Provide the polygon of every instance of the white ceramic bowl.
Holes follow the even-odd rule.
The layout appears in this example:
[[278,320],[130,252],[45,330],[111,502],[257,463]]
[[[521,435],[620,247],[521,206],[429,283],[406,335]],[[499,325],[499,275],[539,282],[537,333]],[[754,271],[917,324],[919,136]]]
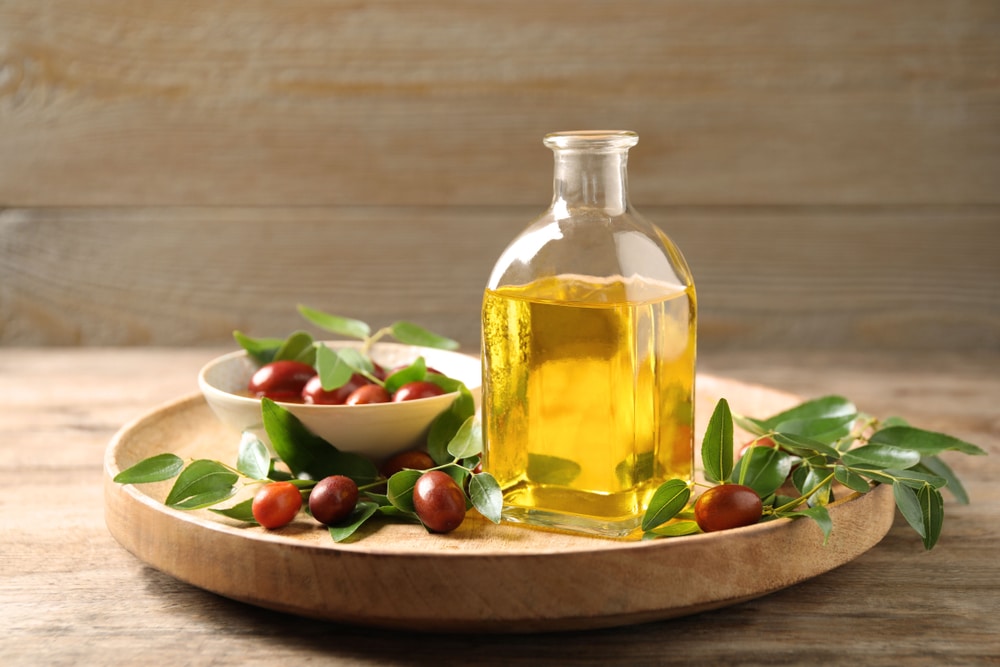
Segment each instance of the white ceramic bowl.
[[[432,421],[452,404],[458,393],[404,402],[347,406],[280,403],[302,421],[307,428],[342,451],[357,453],[379,461],[405,450],[423,445]],[[220,420],[237,432],[252,431],[270,446],[262,425],[260,399],[242,395],[257,365],[242,349],[216,358],[202,368],[198,377],[199,386],[208,404]],[[479,358],[456,352],[391,343],[375,343],[371,351],[372,360],[388,368],[411,363],[419,356],[423,356],[428,366],[465,384],[472,393],[478,406],[481,383],[481,366]],[[332,349],[351,347],[360,349],[362,343],[350,341],[329,341],[325,344]]]

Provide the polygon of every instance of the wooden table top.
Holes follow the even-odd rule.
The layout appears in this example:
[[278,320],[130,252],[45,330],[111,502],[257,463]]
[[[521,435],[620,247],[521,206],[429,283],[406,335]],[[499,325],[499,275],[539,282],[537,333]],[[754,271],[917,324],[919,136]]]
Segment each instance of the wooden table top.
[[218,350],[206,348],[164,349],[0,348],[0,447],[5,461],[0,488],[3,533],[0,545],[0,663],[4,665],[258,665],[322,663],[336,665],[457,664],[506,665],[514,662],[563,665],[652,664],[801,664],[930,665],[997,664],[1000,660],[1000,495],[1000,354],[900,353],[894,355],[832,352],[702,353],[700,370],[810,396],[839,392],[876,416],[901,415],[920,427],[947,432],[982,446],[988,457],[944,456],[965,482],[973,503],[962,507],[946,496],[944,534],[933,551],[925,552],[916,534],[900,519],[877,547],[835,571],[756,600],[686,618],[601,631],[545,635],[431,636],[348,627],[297,618],[227,600],[180,582],[147,566],[120,547],[105,528],[103,512],[102,457],[111,437],[122,425],[171,399],[196,392],[195,373]]

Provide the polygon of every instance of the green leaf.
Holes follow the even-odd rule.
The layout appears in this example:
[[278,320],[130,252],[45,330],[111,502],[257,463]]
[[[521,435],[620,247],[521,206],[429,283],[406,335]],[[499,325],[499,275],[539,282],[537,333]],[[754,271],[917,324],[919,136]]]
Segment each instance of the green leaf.
[[817,469],[803,465],[794,470],[791,477],[793,484],[802,496],[807,496],[807,503],[810,507],[826,505],[831,499],[831,484],[829,480],[829,471]]
[[427,372],[423,380],[440,386],[447,393],[452,393],[460,391],[464,384],[459,380],[435,373]]
[[293,333],[287,338],[283,342],[274,355],[274,361],[287,360],[301,361],[312,365],[315,355],[315,350],[313,346],[313,338],[309,333],[302,331],[298,331]]
[[340,524],[329,527],[329,531],[332,538],[335,542],[343,542],[356,532],[358,528],[378,512],[379,506],[376,502],[359,501],[356,505],[351,515]]
[[[261,408],[264,427],[275,451],[289,468],[295,477],[314,469],[319,461],[323,461],[332,447],[324,440],[310,431],[291,412],[266,397],[261,399]],[[309,476],[316,478],[314,474]]]
[[388,499],[387,495],[370,491],[364,491],[364,496],[369,500],[379,506],[390,506],[391,504]]
[[341,361],[355,370],[369,375],[374,372],[374,365],[370,358],[357,349],[353,348],[343,348],[337,351],[337,355]]
[[293,481],[295,478],[291,473],[283,469],[279,469],[276,465],[279,461],[276,459],[272,459],[269,466],[268,479],[272,481]]
[[378,506],[378,512],[380,515],[394,519],[399,519],[420,524],[421,523],[415,513],[404,511],[390,504],[391,505]]
[[[458,463],[449,463],[439,468],[439,469],[446,474],[452,477],[461,490],[466,488],[466,481],[471,475],[470,469]],[[466,505],[468,509],[472,507],[471,500],[466,495]]]
[[211,505],[232,496],[236,491],[235,484],[239,478],[237,474],[219,462],[205,459],[200,459],[192,462],[181,472],[164,502],[168,506],[180,509],[197,509]]
[[870,443],[844,452],[841,457],[843,463],[850,467],[865,468],[880,470],[890,468],[907,469],[920,462],[920,454],[914,450],[886,444],[874,444]]
[[390,326],[391,334],[399,341],[406,344],[449,350],[455,350],[459,348],[459,342],[433,333],[413,323],[404,321],[397,321]]
[[458,465],[462,467],[471,472],[481,463],[482,458],[481,454],[476,454],[458,461]]
[[261,406],[264,426],[274,450],[296,477],[306,476],[315,481],[334,474],[347,475],[360,486],[375,481],[379,476],[376,466],[369,460],[359,455],[339,451],[332,445],[310,431],[290,412],[270,399],[261,398]]
[[939,491],[930,485],[926,485],[918,491],[917,496],[921,509],[924,529],[923,542],[926,550],[931,550],[940,537],[944,519],[943,499]]
[[643,531],[650,531],[672,519],[686,506],[690,498],[690,487],[685,481],[678,479],[672,479],[663,483],[656,489],[642,518],[641,527]]
[[947,483],[946,479],[933,474],[911,469],[886,469],[881,472],[893,478],[893,483],[900,483],[918,489],[926,485],[929,485],[935,488],[943,488]]
[[236,520],[249,523],[257,523],[252,512],[252,505],[253,499],[250,498],[235,505],[229,508],[210,508],[209,511]]
[[385,381],[385,390],[391,394],[396,392],[402,386],[410,382],[422,381],[427,376],[425,359],[421,356],[408,366],[397,371],[387,377]]
[[841,484],[850,489],[859,493],[867,493],[870,489],[870,484],[868,480],[855,472],[842,465],[836,465],[834,468],[834,475],[836,480]]
[[696,534],[702,531],[695,521],[689,520],[680,520],[669,524],[660,526],[652,530],[644,532],[643,537],[644,540],[660,538],[661,537],[675,537]]
[[850,470],[867,478],[874,482],[885,484],[894,484],[896,480],[892,476],[884,474],[880,471],[861,468],[859,468]]
[[427,446],[428,452],[434,461],[439,465],[445,463],[449,459],[448,450],[448,445],[466,421],[475,414],[475,402],[471,392],[462,384],[459,389],[459,395],[446,410],[436,417],[432,423],[428,436]]
[[189,510],[203,509],[208,508],[233,496],[237,490],[235,486],[228,489],[215,489],[201,494],[197,494],[183,499],[171,505],[174,509]]
[[772,430],[767,427],[762,420],[756,419],[741,415],[733,415],[734,423],[742,429],[751,434],[758,437],[770,434]]
[[315,363],[318,344],[314,343],[303,350],[294,360],[311,366],[315,367]]
[[833,447],[828,444],[808,437],[803,435],[784,433],[775,433],[771,435],[773,440],[784,448],[800,456],[807,457],[817,454],[833,457],[835,459],[840,457],[841,453]]
[[709,422],[702,444],[702,460],[706,477],[709,481],[719,483],[727,481],[733,469],[733,419],[727,399],[721,398],[717,403]]
[[970,500],[967,492],[958,477],[950,467],[942,460],[936,456],[925,456],[915,469],[935,475],[946,480],[946,487],[957,501],[962,504],[969,504]]
[[316,359],[315,363],[322,387],[326,391],[331,391],[340,387],[347,383],[355,372],[351,365],[343,360],[338,353],[321,343],[316,350]]
[[473,416],[468,418],[459,429],[455,436],[450,442],[447,449],[450,455],[456,459],[461,459],[470,457],[481,453],[483,444],[481,426],[478,419]]
[[302,316],[316,326],[330,332],[347,337],[363,340],[370,336],[371,332],[370,326],[362,321],[330,314],[299,304],[298,309]]
[[896,505],[904,518],[915,531],[924,539],[927,533],[924,522],[923,513],[919,499],[915,490],[903,484],[893,484],[893,492]]
[[498,482],[490,473],[482,472],[471,476],[469,480],[469,493],[472,504],[478,512],[493,523],[500,523],[503,500],[502,492]]
[[930,550],[936,543],[940,535],[944,520],[943,509],[943,499],[940,492],[928,483],[916,490],[904,484],[894,484],[893,488],[896,504],[901,513],[909,524],[922,538],[925,549]]
[[147,458],[120,472],[114,477],[113,481],[122,484],[137,484],[164,481],[175,477],[184,467],[183,459],[173,454],[165,453]]
[[527,478],[535,483],[559,486],[568,486],[581,474],[582,468],[577,462],[564,458],[541,454],[529,453],[526,472]]
[[841,396],[831,395],[809,400],[762,421],[767,428],[774,430],[777,425],[782,423],[803,420],[817,420],[829,418],[857,416],[857,408],[852,402]]
[[744,453],[737,463],[731,475],[731,479],[751,488],[762,498],[770,495],[783,485],[791,471],[792,459],[787,453],[771,447],[761,446],[751,446]]
[[[763,505],[770,505],[773,507],[782,507],[798,501],[798,497],[793,497],[780,494],[776,494],[769,504],[766,500]],[[762,521],[768,520],[768,515],[766,514],[762,517]],[[772,514],[771,518],[775,518]]]
[[413,502],[413,490],[418,479],[422,476],[423,472],[414,470],[403,470],[392,475],[387,482],[387,496],[390,503],[399,510],[410,513],[415,513],[415,508]]
[[232,333],[235,340],[247,353],[253,360],[262,365],[273,361],[275,354],[284,342],[284,339],[278,338],[255,338],[248,336],[237,330]]
[[253,480],[267,480],[271,467],[271,459],[267,448],[257,436],[250,432],[243,432],[239,448],[236,469]]
[[915,451],[925,456],[939,454],[945,451],[956,451],[970,455],[985,455],[985,451],[978,446],[945,434],[906,426],[891,426],[877,431],[870,437],[869,444],[881,444]]
[[847,414],[815,419],[790,419],[782,421],[774,426],[774,430],[788,435],[801,436],[826,444],[830,444],[849,434],[853,424],[857,418],[856,412]]
[[317,468],[316,473],[310,477],[315,480],[320,480],[327,476],[337,474],[347,476],[353,480],[360,486],[372,483],[379,479],[380,475],[378,469],[372,461],[360,455],[337,450],[327,443],[333,451],[325,461],[326,468]]

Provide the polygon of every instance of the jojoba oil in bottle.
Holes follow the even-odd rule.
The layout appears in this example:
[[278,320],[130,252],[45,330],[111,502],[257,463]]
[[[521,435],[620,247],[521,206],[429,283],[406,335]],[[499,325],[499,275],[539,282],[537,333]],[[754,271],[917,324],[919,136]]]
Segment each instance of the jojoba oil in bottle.
[[483,299],[483,400],[484,468],[496,478],[504,493],[503,518],[508,521],[609,537],[622,537],[634,533],[655,489],[668,478],[691,478],[693,463],[694,382],[696,347],[696,297],[690,273],[679,251],[663,232],[630,209],[626,193],[625,155],[638,138],[630,132],[577,132],[548,135],[545,142],[556,154],[555,193],[551,207],[508,246],[493,271]]

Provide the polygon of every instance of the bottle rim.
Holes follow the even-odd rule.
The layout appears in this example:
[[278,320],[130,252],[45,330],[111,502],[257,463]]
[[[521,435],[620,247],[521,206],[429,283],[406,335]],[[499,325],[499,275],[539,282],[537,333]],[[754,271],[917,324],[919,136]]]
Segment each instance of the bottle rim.
[[544,136],[543,144],[552,149],[567,150],[621,150],[630,148],[638,143],[639,136],[635,131],[621,130],[583,130],[579,131],[562,131],[549,133]]

